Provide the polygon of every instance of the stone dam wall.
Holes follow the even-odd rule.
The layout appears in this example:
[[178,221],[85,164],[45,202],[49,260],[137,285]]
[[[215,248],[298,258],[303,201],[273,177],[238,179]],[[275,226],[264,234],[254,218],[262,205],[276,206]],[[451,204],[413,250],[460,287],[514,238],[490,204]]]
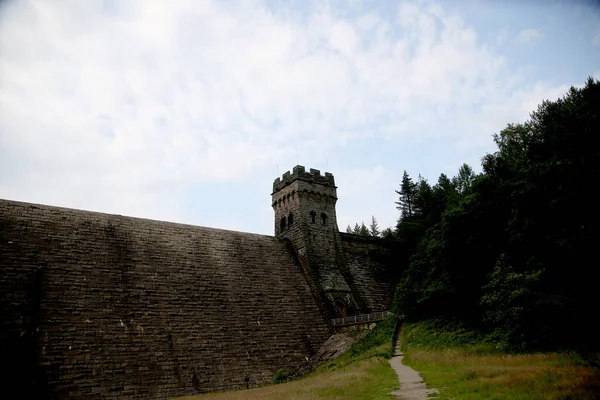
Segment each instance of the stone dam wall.
[[389,310],[392,304],[396,284],[400,276],[402,268],[399,262],[402,249],[400,242],[393,240],[387,240],[344,233],[340,232],[342,247],[345,260],[345,275],[355,297],[360,303],[362,313],[379,312]]
[[[161,398],[271,383],[275,372],[281,368],[289,372],[300,369],[329,337],[328,327],[320,313],[300,268],[284,244],[274,237],[16,202],[0,200],[0,384],[2,393],[18,393],[20,398]],[[365,256],[362,250],[350,257],[350,271],[357,271],[356,287],[364,291],[373,282],[379,282],[379,274],[358,273]],[[365,296],[374,311],[384,307],[377,304],[384,295]]]

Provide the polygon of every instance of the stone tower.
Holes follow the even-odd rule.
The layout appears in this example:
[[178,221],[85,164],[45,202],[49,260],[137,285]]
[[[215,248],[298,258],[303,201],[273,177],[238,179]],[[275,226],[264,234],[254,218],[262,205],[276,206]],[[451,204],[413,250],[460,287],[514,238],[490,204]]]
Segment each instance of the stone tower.
[[357,306],[347,281],[344,277],[345,266],[335,209],[337,198],[336,188],[333,175],[329,173],[321,175],[319,170],[311,169],[307,173],[304,166],[298,165],[293,168],[292,173],[286,172],[281,179],[277,178],[273,183],[272,204],[275,215],[275,236],[281,239],[289,240],[298,258],[315,296],[323,303],[324,310],[329,317],[349,316],[357,311]]

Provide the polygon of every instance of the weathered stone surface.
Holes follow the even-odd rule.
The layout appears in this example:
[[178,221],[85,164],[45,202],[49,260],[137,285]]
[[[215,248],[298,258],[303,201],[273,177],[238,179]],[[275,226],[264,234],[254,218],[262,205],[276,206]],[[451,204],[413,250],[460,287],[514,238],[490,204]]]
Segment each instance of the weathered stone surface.
[[277,237],[288,240],[296,253],[308,281],[325,314],[331,318],[362,312],[359,302],[355,298],[343,274],[345,263],[342,251],[335,209],[337,194],[333,176],[327,172],[323,177],[319,171],[312,169],[308,173],[303,166],[299,165],[293,168],[292,173],[286,172],[281,179],[276,179],[273,185],[272,204],[275,214],[275,232]]
[[312,169],[307,173],[303,166],[298,165],[273,182],[272,204],[275,214],[275,232],[278,237],[289,241],[301,265],[315,297],[326,315],[330,318],[387,310],[391,304],[400,269],[395,256],[399,243],[376,238],[366,238],[362,236],[339,233],[335,208],[337,193],[333,176],[328,173],[321,175],[320,171]]
[[396,243],[339,233],[335,210],[337,196],[333,175],[297,166],[274,182],[275,237],[9,201],[0,199],[0,390],[4,393],[18,392],[22,398],[115,398],[124,399],[161,398],[272,383],[274,373],[281,368],[292,374],[308,370],[326,355],[320,354],[311,365],[306,364],[330,335],[330,318],[386,310],[390,306],[399,271],[394,254]]
[[272,382],[273,375],[280,367],[292,373],[303,365],[330,335],[299,267],[283,243],[273,237],[0,200],[0,332],[2,344],[3,392],[17,385],[21,394],[32,393],[45,398],[161,398],[201,392],[246,387],[246,377],[251,387]]
[[303,375],[312,371],[319,367],[319,366],[335,359],[341,355],[351,347],[352,345],[365,336],[368,331],[366,328],[362,330],[350,331],[333,334],[318,350],[314,357],[312,357],[308,363],[302,367],[302,368],[299,372]]
[[364,303],[364,308],[367,313],[385,311],[390,309],[394,293],[402,268],[398,261],[399,259],[400,244],[396,241],[373,238],[344,233],[340,233],[343,251],[345,257],[347,270],[350,277],[352,287],[356,297],[360,298]]

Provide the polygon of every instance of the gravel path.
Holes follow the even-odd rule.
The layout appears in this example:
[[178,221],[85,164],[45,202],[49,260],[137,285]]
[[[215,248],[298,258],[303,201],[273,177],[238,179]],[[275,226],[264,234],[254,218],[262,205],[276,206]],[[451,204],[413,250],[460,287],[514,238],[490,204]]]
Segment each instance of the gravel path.
[[419,373],[410,367],[402,364],[403,354],[400,350],[400,343],[398,339],[396,346],[394,356],[389,360],[390,364],[397,374],[400,382],[400,390],[391,393],[397,396],[398,399],[407,400],[421,400],[428,399],[429,394],[437,391],[434,389],[427,389]]

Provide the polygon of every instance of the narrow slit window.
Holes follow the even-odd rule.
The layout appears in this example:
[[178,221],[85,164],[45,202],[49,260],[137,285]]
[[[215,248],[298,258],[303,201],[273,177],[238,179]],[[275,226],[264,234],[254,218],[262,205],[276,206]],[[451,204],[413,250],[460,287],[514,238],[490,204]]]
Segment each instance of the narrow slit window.
[[321,213],[321,225],[327,225],[327,215],[323,213],[322,215]]
[[316,214],[313,210],[311,213],[310,211],[310,220],[311,224],[315,224],[316,222]]
[[286,218],[284,217],[282,217],[280,223],[280,230],[281,232],[285,231],[286,227]]
[[288,216],[288,222],[287,220],[288,227],[291,227],[292,226],[294,221],[293,215],[291,212]]

